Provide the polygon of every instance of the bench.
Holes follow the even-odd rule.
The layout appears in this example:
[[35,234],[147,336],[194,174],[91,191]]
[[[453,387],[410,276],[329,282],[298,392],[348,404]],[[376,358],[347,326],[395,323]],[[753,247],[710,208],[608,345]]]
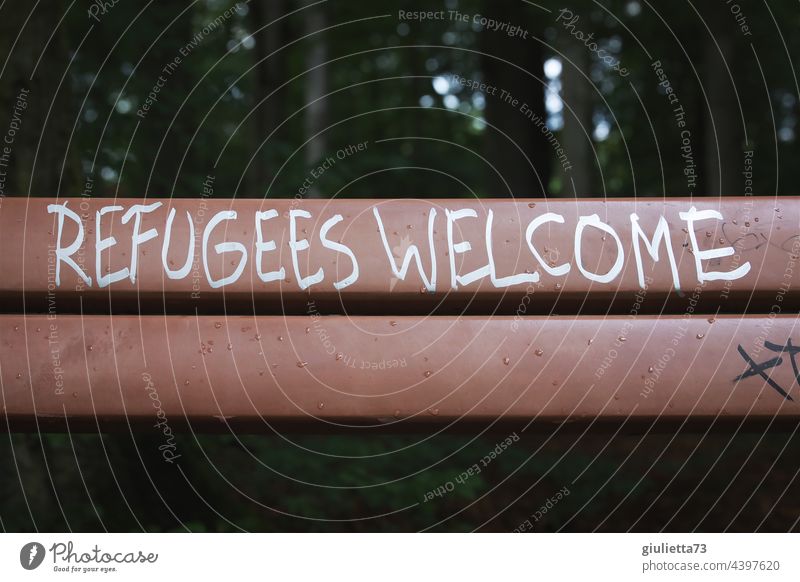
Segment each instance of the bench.
[[259,432],[278,426],[316,429],[437,427],[496,423],[543,427],[564,423],[687,422],[797,422],[798,416],[799,295],[794,289],[800,251],[800,204],[798,198],[747,198],[720,199],[436,200],[3,199],[0,208],[0,307],[0,406],[9,427],[20,430],[91,430],[166,424],[208,431],[237,428]]

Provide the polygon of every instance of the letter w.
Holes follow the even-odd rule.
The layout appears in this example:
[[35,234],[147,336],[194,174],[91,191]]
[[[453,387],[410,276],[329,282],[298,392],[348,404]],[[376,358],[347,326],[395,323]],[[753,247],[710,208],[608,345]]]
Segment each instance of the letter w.
[[376,219],[381,237],[393,273],[399,280],[404,280],[407,274],[412,259],[414,259],[425,287],[428,292],[435,292],[435,288],[437,276],[437,267],[433,237],[433,227],[436,214],[436,210],[432,208],[429,215],[428,228],[428,233],[431,262],[431,275],[429,280],[424,270],[420,253],[416,245],[413,244],[409,245],[402,260],[402,266],[398,269],[390,246],[386,236],[384,226],[377,208],[373,208],[373,213]]

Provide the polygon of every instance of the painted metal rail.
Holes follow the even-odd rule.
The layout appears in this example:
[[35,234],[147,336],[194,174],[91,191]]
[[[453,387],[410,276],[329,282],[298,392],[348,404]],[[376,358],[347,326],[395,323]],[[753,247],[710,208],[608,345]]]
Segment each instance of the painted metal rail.
[[333,428],[448,426],[501,423],[692,422],[703,421],[798,422],[800,393],[797,273],[800,259],[800,198],[541,201],[417,200],[376,201],[39,199],[0,199],[0,415],[11,429],[44,430],[124,428],[226,430],[232,427],[261,431],[277,426]]

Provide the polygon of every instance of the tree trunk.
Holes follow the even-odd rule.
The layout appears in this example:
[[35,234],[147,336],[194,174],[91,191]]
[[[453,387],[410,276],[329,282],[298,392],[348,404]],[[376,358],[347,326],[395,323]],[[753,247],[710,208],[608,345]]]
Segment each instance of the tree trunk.
[[563,182],[562,197],[589,197],[597,193],[592,191],[594,160],[592,137],[592,95],[595,90],[583,74],[589,74],[589,64],[588,53],[584,46],[576,42],[570,37],[564,44],[562,51],[566,58],[563,63],[561,78],[562,86],[561,96],[564,104],[563,112],[564,126],[560,134],[561,141],[571,166],[570,170],[564,172],[558,164],[558,171],[562,176]]
[[[0,60],[7,63],[0,89],[0,123],[4,133],[13,123],[16,127],[5,168],[6,178],[3,194],[25,196],[78,195],[81,171],[74,143],[69,142],[72,125],[72,103],[69,76],[58,86],[68,61],[65,26],[57,26],[65,8],[61,0],[45,7],[39,7],[26,23],[32,6],[5,9],[0,20]],[[21,35],[9,55],[17,35]]]
[[733,42],[729,28],[721,25],[714,26],[713,21],[709,19],[713,36],[705,41],[702,83],[708,100],[704,108],[704,162],[703,166],[704,174],[701,178],[704,190],[694,193],[698,195],[733,195],[741,192],[740,180],[743,156],[742,149],[745,134],[734,88],[727,69],[735,67]]
[[[486,157],[495,169],[488,168],[488,197],[541,197],[546,195],[549,183],[552,151],[548,142],[544,101],[543,51],[540,43],[527,39],[512,37],[497,31],[485,30],[480,33],[481,42],[483,81],[498,88],[495,94],[486,96]],[[485,16],[503,21],[531,23],[530,13],[522,2],[501,6],[487,0],[482,12]]]

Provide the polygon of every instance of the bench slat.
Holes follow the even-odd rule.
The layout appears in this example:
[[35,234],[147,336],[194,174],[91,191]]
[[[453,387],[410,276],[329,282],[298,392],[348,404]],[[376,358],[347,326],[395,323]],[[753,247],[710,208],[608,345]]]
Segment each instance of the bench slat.
[[14,427],[36,419],[40,429],[63,426],[63,418],[95,428],[94,415],[103,426],[133,423],[157,427],[160,419],[176,428],[186,420],[206,427],[232,424],[264,431],[269,424],[370,425],[448,424],[457,419],[473,422],[599,420],[669,420],[725,418],[734,419],[799,419],[800,395],[792,363],[800,337],[796,317],[723,316],[711,321],[705,317],[559,317],[518,319],[513,317],[344,317],[334,316],[252,317],[170,316],[0,316],[0,382],[2,411]]

